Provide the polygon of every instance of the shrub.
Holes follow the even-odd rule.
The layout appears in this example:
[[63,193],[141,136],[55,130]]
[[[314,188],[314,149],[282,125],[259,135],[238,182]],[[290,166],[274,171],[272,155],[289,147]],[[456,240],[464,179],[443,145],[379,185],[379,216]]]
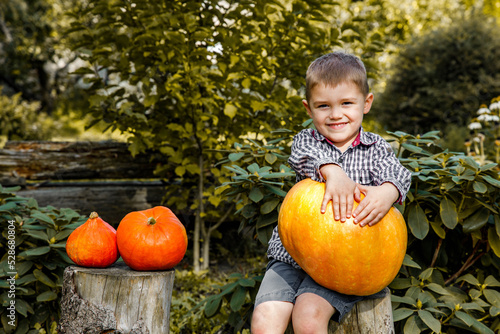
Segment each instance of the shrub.
[[[452,152],[439,146],[440,138],[435,131],[416,136],[402,132],[395,132],[390,134],[397,147],[397,154],[401,161],[413,174],[412,185],[404,205],[401,210],[409,227],[409,243],[405,260],[398,276],[390,286],[393,296],[394,318],[397,331],[406,333],[437,332],[458,333],[463,329],[478,333],[492,333],[500,329],[500,283],[497,279],[500,271],[500,192],[499,167],[497,163],[480,164],[471,157],[464,154]],[[277,214],[281,201],[293,183],[293,172],[283,164],[289,154],[291,136],[289,131],[286,136],[257,142],[250,141],[244,145],[237,145],[227,158],[235,164],[230,168],[234,173],[233,179],[225,184],[224,194],[231,198],[238,198],[238,212],[242,217],[243,224],[251,226],[265,245],[277,220]],[[231,285],[226,285],[214,299],[222,296],[228,300],[232,298],[228,290]],[[259,283],[247,288],[249,296],[254,296]],[[211,305],[207,302],[204,310],[211,309]]]
[[[73,263],[66,254],[65,249],[66,239],[75,228],[85,222],[86,218],[73,210],[65,208],[57,209],[51,206],[39,207],[37,202],[32,198],[16,197],[15,192],[19,188],[3,188],[0,184],[0,217],[2,232],[0,236],[0,253],[4,254],[0,260],[0,289],[1,317],[2,327],[0,333],[32,333],[38,333],[43,330],[48,333],[55,333],[56,323],[59,317],[59,301],[62,287],[63,273],[66,266]],[[15,326],[10,326],[9,322],[13,319],[7,317],[7,308],[10,304],[11,300],[15,300]],[[15,294],[7,278],[15,277]],[[15,239],[15,248],[11,243]]]
[[490,18],[479,15],[475,17],[457,17],[452,25],[435,30],[403,46],[402,50],[396,58],[385,90],[380,97],[374,100],[373,111],[366,116],[369,118],[374,116],[391,131],[399,130],[415,134],[443,128],[444,136],[460,127],[465,127],[481,101],[488,100],[497,95],[500,88],[500,64],[497,60],[500,56],[500,39],[496,22]]

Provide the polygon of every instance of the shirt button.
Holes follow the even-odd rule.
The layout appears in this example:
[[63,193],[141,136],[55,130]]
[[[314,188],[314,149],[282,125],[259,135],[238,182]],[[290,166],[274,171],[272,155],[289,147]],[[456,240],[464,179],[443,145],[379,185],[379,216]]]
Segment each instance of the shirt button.
[[343,157],[339,157],[337,161],[339,162],[337,163],[343,163]]

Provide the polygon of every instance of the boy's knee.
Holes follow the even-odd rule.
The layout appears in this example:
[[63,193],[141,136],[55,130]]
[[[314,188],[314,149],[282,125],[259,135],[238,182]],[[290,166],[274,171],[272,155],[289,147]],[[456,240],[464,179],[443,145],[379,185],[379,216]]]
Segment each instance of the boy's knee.
[[290,319],[293,304],[284,302],[266,302],[258,305],[255,309],[252,316],[251,327],[251,334],[276,333],[284,333]]

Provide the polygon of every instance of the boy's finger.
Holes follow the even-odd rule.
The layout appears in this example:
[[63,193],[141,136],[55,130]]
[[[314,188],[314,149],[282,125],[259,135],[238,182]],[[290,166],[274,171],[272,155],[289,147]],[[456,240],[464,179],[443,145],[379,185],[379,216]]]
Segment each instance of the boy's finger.
[[354,219],[354,223],[360,223],[370,212],[370,210],[365,210],[365,209],[367,205],[366,201],[362,200],[363,201],[360,201],[358,205],[354,211],[353,214]]
[[345,198],[346,197],[341,197],[340,202],[339,208],[340,214],[340,220],[341,222],[345,222],[346,218],[346,208],[347,204]]
[[355,197],[349,197],[347,201],[347,208],[346,217],[347,219],[351,218],[353,211],[353,204]]
[[330,200],[331,199],[327,197],[326,195],[323,199],[321,206],[321,212],[323,215],[326,211],[327,205]]
[[334,218],[336,220],[340,220],[340,202],[338,198],[334,198],[333,200],[332,198],[332,203]]

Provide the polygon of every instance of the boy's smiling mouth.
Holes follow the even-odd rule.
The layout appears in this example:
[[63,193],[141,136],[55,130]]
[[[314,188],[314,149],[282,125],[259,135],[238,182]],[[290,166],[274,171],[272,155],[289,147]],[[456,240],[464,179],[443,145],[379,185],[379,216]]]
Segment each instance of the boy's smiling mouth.
[[327,126],[333,129],[340,129],[347,125],[349,123],[347,122],[343,122],[341,123],[337,123],[327,124]]

